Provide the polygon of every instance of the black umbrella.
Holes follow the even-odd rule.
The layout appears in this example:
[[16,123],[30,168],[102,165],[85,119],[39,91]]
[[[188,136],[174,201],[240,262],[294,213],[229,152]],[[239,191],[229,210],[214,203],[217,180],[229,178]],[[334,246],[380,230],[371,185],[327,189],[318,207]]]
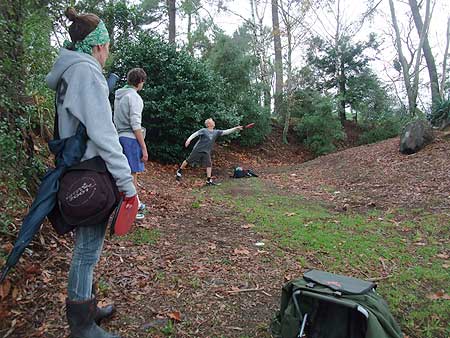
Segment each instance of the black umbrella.
[[80,122],[76,134],[68,138],[49,141],[49,147],[52,153],[54,153],[56,158],[56,167],[48,171],[42,180],[36,196],[28,213],[24,219],[14,246],[8,257],[7,261],[0,274],[0,283],[2,283],[11,268],[15,266],[26,248],[40,227],[45,218],[53,209],[55,205],[59,188],[59,180],[61,176],[67,168],[79,163],[85,151],[87,136],[85,127]]

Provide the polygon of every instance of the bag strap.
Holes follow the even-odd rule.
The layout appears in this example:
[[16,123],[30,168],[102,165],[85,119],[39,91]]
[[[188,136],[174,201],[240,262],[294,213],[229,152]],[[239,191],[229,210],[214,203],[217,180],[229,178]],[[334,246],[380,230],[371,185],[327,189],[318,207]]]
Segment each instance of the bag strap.
[[61,80],[61,78],[58,82],[56,89],[54,101],[55,112],[54,121],[53,137],[55,140],[59,140],[60,139],[59,130],[58,111],[57,110],[57,100],[60,86]]

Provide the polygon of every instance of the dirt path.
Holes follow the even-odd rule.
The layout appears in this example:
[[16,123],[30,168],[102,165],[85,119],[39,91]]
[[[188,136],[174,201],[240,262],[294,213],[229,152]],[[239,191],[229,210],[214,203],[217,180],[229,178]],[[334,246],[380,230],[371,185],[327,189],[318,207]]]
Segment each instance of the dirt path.
[[[141,197],[149,206],[149,212],[130,237],[108,239],[96,274],[102,302],[116,301],[120,313],[104,326],[129,337],[268,337],[268,325],[278,306],[280,289],[288,277],[299,276],[301,272],[294,253],[284,251],[280,256],[254,244],[265,240],[234,211],[216,199],[212,199],[203,184],[203,172],[198,170],[190,171],[181,185],[174,182],[174,167],[149,164],[146,177],[142,177]],[[397,140],[389,140],[376,145],[355,148],[320,158],[302,165],[277,166],[260,161],[252,162],[253,167],[262,174],[260,181],[271,189],[324,202],[337,210],[379,208],[419,208],[431,211],[441,211],[450,206],[448,193],[450,164],[448,158],[450,142],[438,141],[417,155],[407,157],[397,154]],[[10,285],[0,288],[0,337],[66,337],[68,332],[64,316],[65,289],[71,249],[71,237],[57,238],[46,225],[10,278]],[[9,250],[14,237],[4,236],[1,246],[4,253]],[[235,193],[237,200],[249,193],[244,187]],[[227,164],[222,164],[221,179],[227,180]]]
[[[268,327],[279,301],[280,286],[284,284],[284,276],[292,274],[299,269],[287,256],[280,258],[256,246],[256,242],[265,241],[242,218],[223,204],[214,201],[208,197],[208,188],[202,187],[203,181],[195,171],[182,184],[174,184],[172,171],[167,170],[159,176],[142,177],[141,198],[149,204],[149,212],[144,220],[137,225],[135,233],[126,238],[106,239],[103,255],[96,274],[102,304],[113,300],[118,306],[118,315],[104,326],[127,337],[268,337]],[[6,300],[0,308],[2,319],[0,336],[12,330],[8,337],[68,337],[68,331],[64,316],[65,286],[71,248],[71,236],[61,239],[52,234],[47,224],[43,236],[30,247],[34,256],[26,255],[26,262],[18,265],[18,273],[11,274],[11,283]],[[52,251],[44,250],[41,243],[51,247]],[[160,182],[170,182],[163,190]]]
[[[135,309],[125,308],[130,321],[127,329],[122,331],[133,337],[148,337],[153,328],[167,329],[168,317],[181,319],[173,330],[172,337],[268,337],[268,327],[279,301],[280,286],[284,283],[284,277],[288,272],[299,268],[291,262],[285,262],[290,257],[274,258],[272,254],[256,246],[255,243],[265,241],[242,218],[220,202],[214,202],[208,195],[211,188],[199,188],[194,194],[191,187],[203,183],[193,175],[181,184],[173,187],[161,194],[153,195],[153,206],[150,211],[155,223],[141,226],[159,229],[160,236],[158,243],[142,258],[143,246],[131,248],[142,252],[129,255],[131,260],[139,259],[132,275],[143,271],[148,275],[133,280],[134,285],[130,285],[129,290],[138,297],[132,300],[129,295],[114,294],[114,299],[123,298],[122,303],[134,303]],[[121,268],[117,266],[113,268],[120,277]],[[144,185],[152,186],[152,180],[147,180]],[[111,327],[121,329],[117,322]],[[139,302],[139,298],[146,299],[146,302]],[[153,338],[158,336],[153,329]]]

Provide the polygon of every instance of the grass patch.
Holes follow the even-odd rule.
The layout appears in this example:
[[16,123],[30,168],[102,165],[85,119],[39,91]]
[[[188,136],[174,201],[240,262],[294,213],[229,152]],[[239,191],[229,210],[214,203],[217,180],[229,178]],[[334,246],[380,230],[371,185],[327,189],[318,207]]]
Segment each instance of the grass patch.
[[[247,181],[244,188],[239,182],[227,182],[211,194],[213,198],[227,203],[241,214],[248,222],[256,225],[254,229],[266,237],[268,246],[278,257],[283,249],[294,250],[299,253],[298,260],[305,268],[314,267],[332,272],[350,275],[365,279],[389,276],[379,282],[378,291],[387,301],[393,314],[400,324],[405,334],[415,338],[442,338],[450,336],[450,330],[448,323],[450,316],[449,300],[429,298],[438,292],[450,294],[450,275],[448,271],[448,261],[444,253],[448,253],[448,237],[450,230],[448,217],[426,213],[415,209],[411,215],[404,210],[397,213],[384,214],[380,212],[372,212],[365,214],[334,212],[319,204],[306,200],[300,196],[288,196],[283,192],[275,191],[264,186],[260,180]],[[239,198],[237,194],[245,194],[245,203]],[[398,214],[403,221],[394,221]]]
[[197,201],[192,202],[191,206],[193,209],[197,209],[201,207],[201,201],[199,200],[195,200]]
[[158,240],[160,236],[160,234],[159,230],[155,229],[150,229],[138,228],[132,232],[125,237],[126,240],[130,240],[136,245],[150,245],[155,244]]

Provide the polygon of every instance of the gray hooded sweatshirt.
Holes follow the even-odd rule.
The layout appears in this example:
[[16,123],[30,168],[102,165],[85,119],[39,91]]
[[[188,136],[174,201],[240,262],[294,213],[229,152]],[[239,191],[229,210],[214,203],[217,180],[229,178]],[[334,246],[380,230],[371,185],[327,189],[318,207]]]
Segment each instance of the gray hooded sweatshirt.
[[116,126],[119,136],[123,136],[132,138],[136,138],[133,131],[142,130],[141,121],[142,123],[143,100],[134,88],[121,88],[115,92],[114,111],[114,123]]
[[59,83],[59,89],[57,95],[57,104],[59,133],[61,138],[69,137],[75,134],[79,121],[86,127],[88,138],[87,147],[82,161],[99,156],[105,161],[107,168],[116,181],[117,187],[129,197],[135,195],[136,191],[128,162],[122,151],[118,135],[113,123],[111,109],[108,99],[108,87],[100,65],[95,58],[87,54],[68,50],[63,48],[51,71],[47,76],[46,80],[48,85],[51,89],[56,90]]

